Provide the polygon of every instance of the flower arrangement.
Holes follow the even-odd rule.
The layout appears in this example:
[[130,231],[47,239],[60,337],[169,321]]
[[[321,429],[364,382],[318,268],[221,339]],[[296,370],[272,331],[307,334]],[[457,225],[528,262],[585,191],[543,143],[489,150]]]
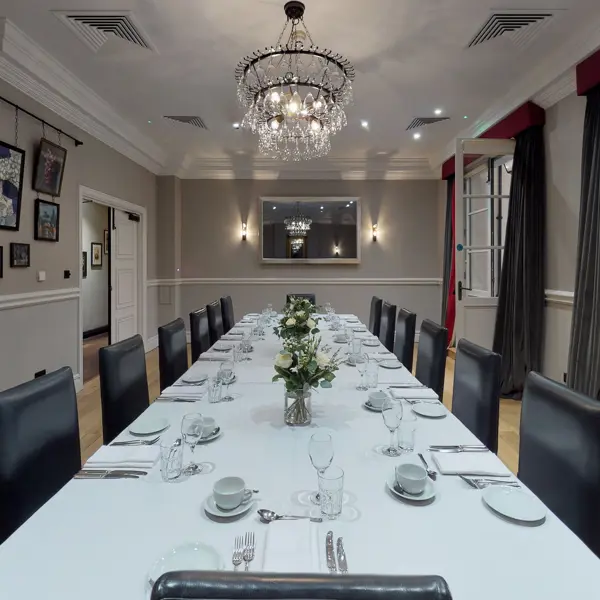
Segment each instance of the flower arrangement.
[[282,339],[301,338],[310,334],[315,334],[319,333],[318,325],[319,319],[313,317],[317,309],[308,299],[302,298],[291,298],[289,303],[284,307],[283,316],[280,320],[278,325],[274,329],[275,334]]

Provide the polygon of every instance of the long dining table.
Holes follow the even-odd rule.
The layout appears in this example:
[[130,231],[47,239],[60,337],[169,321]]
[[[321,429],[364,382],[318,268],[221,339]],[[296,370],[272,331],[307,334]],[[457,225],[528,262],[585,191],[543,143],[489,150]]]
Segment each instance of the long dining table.
[[[306,524],[317,536],[320,555],[316,569],[325,573],[325,539],[328,529],[343,538],[351,574],[433,574],[445,577],[455,600],[559,600],[597,597],[600,560],[549,510],[544,524],[529,528],[497,517],[482,502],[482,492],[453,476],[437,476],[435,500],[429,503],[403,502],[388,491],[386,481],[400,462],[415,459],[414,452],[394,459],[380,454],[390,437],[381,415],[362,406],[369,393],[355,389],[360,378],[356,368],[342,364],[331,388],[313,392],[311,426],[287,427],[283,419],[283,383],[272,383],[274,358],[282,344],[269,329],[265,339],[254,341],[249,361],[235,365],[237,378],[231,388],[235,401],[210,404],[205,396],[197,402],[154,401],[144,414],[167,418],[173,431],[178,429],[184,414],[196,411],[214,418],[223,431],[220,437],[195,449],[195,460],[214,464],[215,470],[168,484],[162,480],[158,463],[147,476],[136,479],[72,480],[0,547],[0,598],[27,600],[141,600],[149,597],[148,572],[157,559],[181,543],[199,541],[213,546],[222,557],[225,570],[233,570],[231,558],[235,537],[250,531],[256,535],[256,557],[249,569],[262,571],[269,530],[280,523],[262,524],[255,511],[258,507],[317,516],[320,510],[310,503],[309,493],[317,488],[317,477],[308,457],[308,439],[319,427],[332,433],[335,454],[333,462],[345,471],[343,511],[337,520]],[[251,510],[234,520],[213,519],[201,508],[217,480],[228,475],[242,476],[249,487],[259,489]],[[450,412],[442,419],[417,418],[416,447],[432,463],[430,444],[473,444],[479,442]],[[417,382],[408,369],[379,369],[379,386]],[[201,359],[190,367],[192,373],[216,374],[220,362]],[[321,333],[324,343],[337,347],[326,325]],[[284,567],[290,572],[298,571],[294,560]],[[118,439],[132,439],[125,430]]]

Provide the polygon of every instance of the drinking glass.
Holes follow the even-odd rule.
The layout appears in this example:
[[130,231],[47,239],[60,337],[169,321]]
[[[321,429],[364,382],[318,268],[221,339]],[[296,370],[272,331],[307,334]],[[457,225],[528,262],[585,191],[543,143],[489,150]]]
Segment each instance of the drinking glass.
[[340,467],[336,466],[331,466],[319,475],[319,491],[321,499],[321,514],[329,520],[335,520],[342,512],[343,495],[344,473]]
[[273,309],[273,307],[272,303],[268,303],[267,306],[267,308],[271,317],[275,316],[276,313],[275,312]]
[[331,319],[331,304],[328,302],[327,301],[324,305],[325,318],[326,322],[329,322]]
[[340,317],[336,315],[332,313],[330,324],[330,329],[333,331],[339,331],[341,324]]
[[356,389],[360,391],[367,391],[369,388],[366,382],[365,378],[365,374],[367,370],[368,362],[368,358],[365,354],[361,354],[356,357],[356,366],[359,373],[361,377],[360,382]]
[[222,385],[222,381],[218,375],[210,379],[208,383],[208,397],[209,403],[217,403],[221,401]]
[[160,468],[163,481],[167,482],[171,482],[177,479],[182,474],[183,458],[183,452],[184,446],[181,438],[173,438],[172,435],[169,439],[163,438],[160,442]]
[[235,378],[234,365],[234,361],[227,360],[222,362],[218,372],[217,376],[222,383],[226,384],[226,395],[220,399],[224,401],[231,401],[235,398],[229,394],[229,387]]
[[202,463],[196,464],[193,460],[194,449],[202,437],[204,419],[202,414],[198,413],[185,414],[182,420],[181,427],[181,432],[185,443],[190,447],[192,455],[192,459],[189,465],[187,465],[183,471],[185,475],[193,475],[201,473],[204,471],[204,465]]
[[[334,453],[333,444],[331,435],[325,432],[319,431],[311,436],[309,443],[309,455],[312,465],[316,469],[318,474],[325,471],[330,465],[333,459]],[[315,504],[320,504],[320,496],[318,491],[312,493],[310,497],[311,501]]]
[[352,327],[350,326],[346,326],[345,329],[345,334],[347,338],[349,344],[351,343],[354,338],[354,331]]
[[382,453],[387,456],[392,457],[398,457],[401,453],[395,442],[396,440],[396,432],[402,422],[403,414],[403,404],[401,400],[389,397],[384,402],[382,406],[382,415],[384,423],[390,432],[390,443],[389,447],[383,449]]
[[398,432],[398,447],[402,453],[410,453],[414,451],[417,425],[417,417],[412,411],[407,410],[403,416]]
[[368,388],[373,389],[378,387],[378,381],[379,363],[374,360],[369,360],[366,367],[366,383]]
[[361,353],[362,345],[362,341],[364,341],[360,338],[353,338],[351,342],[352,352],[352,356],[356,357],[360,355]]
[[244,331],[241,345],[242,349],[243,355],[242,361],[250,361],[252,360],[248,355],[252,347],[252,332],[249,328],[245,328]]

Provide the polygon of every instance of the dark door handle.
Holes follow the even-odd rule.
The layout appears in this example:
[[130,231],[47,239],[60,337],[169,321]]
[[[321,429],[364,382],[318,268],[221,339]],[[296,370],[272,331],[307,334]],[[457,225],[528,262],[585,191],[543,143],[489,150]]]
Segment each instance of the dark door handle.
[[458,284],[458,300],[462,302],[463,290],[470,290],[473,288],[469,288],[463,285],[462,281],[459,281]]

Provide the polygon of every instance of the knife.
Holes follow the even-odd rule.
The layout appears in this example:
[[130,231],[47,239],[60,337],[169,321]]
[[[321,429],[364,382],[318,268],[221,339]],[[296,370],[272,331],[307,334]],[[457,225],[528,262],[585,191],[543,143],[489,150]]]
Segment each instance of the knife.
[[199,401],[200,401],[200,396],[198,399],[177,397],[159,397],[155,399],[157,400],[155,401],[167,402],[188,402],[193,403]]
[[127,473],[103,473],[99,475],[93,475],[89,473],[79,473],[73,477],[76,479],[95,480],[110,479],[139,479],[138,475]]
[[340,573],[347,574],[348,570],[346,556],[345,551],[343,545],[343,540],[341,536],[337,540],[337,554],[338,562],[340,569]]
[[333,531],[328,531],[326,538],[326,552],[327,566],[330,573],[337,573],[337,567],[334,553],[333,542]]
[[429,451],[438,452],[488,452],[488,447],[481,445],[433,445],[429,447]]
[[389,385],[388,388],[403,389],[422,389],[426,388],[426,386],[421,384],[399,384],[395,385]]
[[130,475],[138,477],[142,476],[147,474],[147,471],[143,470],[131,469],[82,469],[77,475],[86,475],[90,476],[103,475]]

